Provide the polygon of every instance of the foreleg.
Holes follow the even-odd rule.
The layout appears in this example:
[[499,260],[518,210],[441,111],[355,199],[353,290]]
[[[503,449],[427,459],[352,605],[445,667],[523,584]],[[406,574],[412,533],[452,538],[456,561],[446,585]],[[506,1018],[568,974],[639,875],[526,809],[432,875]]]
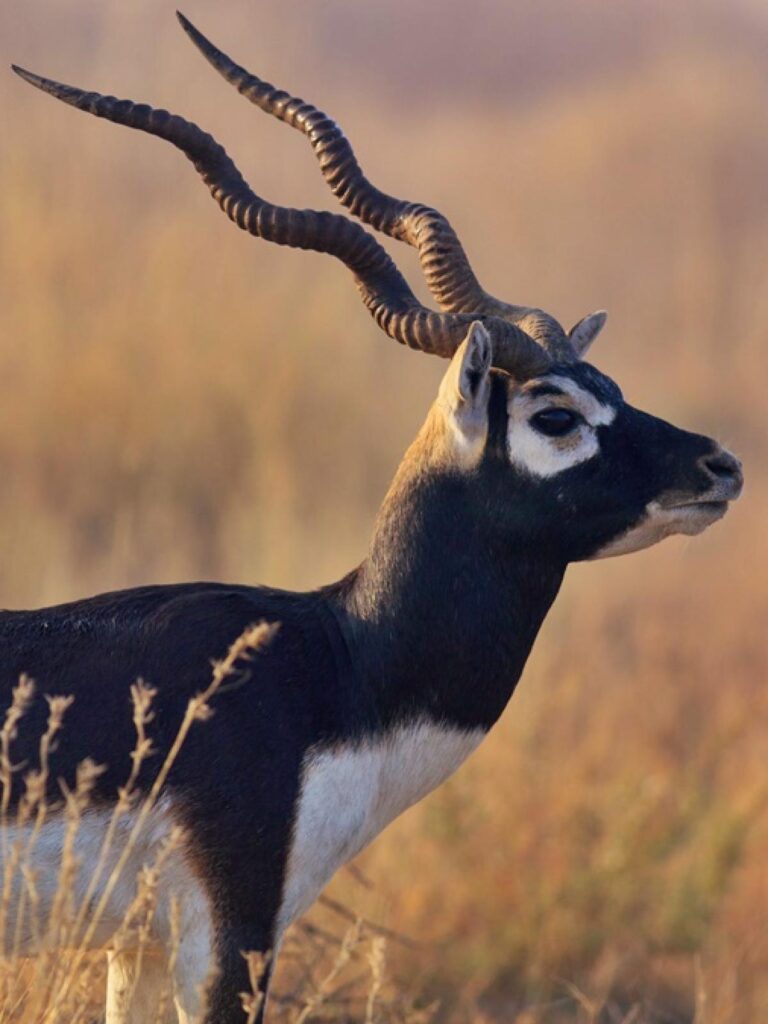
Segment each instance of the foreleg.
[[106,1024],[176,1024],[177,1016],[174,1000],[173,983],[169,973],[169,962],[165,952],[154,947],[150,949],[112,951],[108,952],[108,968],[106,1010]]

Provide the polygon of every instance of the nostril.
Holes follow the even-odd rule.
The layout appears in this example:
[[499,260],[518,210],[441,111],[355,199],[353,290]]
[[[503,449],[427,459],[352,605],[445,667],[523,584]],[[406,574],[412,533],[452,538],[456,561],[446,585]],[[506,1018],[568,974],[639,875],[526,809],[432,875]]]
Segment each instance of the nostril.
[[741,465],[738,459],[726,451],[719,451],[713,455],[707,457],[702,460],[705,468],[714,476],[721,479],[726,479],[741,475]]

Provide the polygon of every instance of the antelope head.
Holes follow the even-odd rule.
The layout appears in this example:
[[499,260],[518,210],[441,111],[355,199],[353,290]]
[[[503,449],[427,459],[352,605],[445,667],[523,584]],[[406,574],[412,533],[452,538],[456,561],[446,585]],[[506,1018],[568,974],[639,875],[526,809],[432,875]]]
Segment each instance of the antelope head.
[[483,290],[448,219],[432,207],[391,197],[368,182],[340,126],[316,107],[265,82],[235,63],[179,14],[182,28],[214,68],[250,102],[306,135],[326,181],[342,205],[364,224],[416,248],[426,282],[439,310],[422,306],[384,248],[358,223],[338,214],[273,206],[251,189],[221,145],[196,125],[170,112],[58,83],[19,68],[13,68],[27,82],[76,108],[165,139],[188,156],[224,213],[243,230],[277,244],[329,253],[350,268],[366,308],[386,334],[410,348],[452,359],[418,446],[421,468],[486,481],[477,513],[512,543],[537,544],[567,561],[624,553],[646,547],[674,533],[696,534],[721,517],[742,489],[741,463],[714,440],[684,431],[626,404],[618,385],[583,359],[607,319],[602,310],[584,317],[567,333],[553,316],[535,307],[510,304]]

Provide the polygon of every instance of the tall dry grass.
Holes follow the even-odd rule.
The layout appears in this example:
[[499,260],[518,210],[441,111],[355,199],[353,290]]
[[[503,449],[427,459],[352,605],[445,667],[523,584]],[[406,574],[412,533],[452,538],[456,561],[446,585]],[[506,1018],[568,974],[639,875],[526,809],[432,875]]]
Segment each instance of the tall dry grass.
[[[220,661],[214,661],[209,685],[190,699],[168,750],[157,751],[153,739],[155,690],[139,679],[131,689],[135,738],[130,773],[120,787],[94,847],[91,834],[96,820],[93,791],[105,767],[86,758],[77,767],[72,785],[60,783],[61,801],[48,800],[52,752],[67,739],[62,733],[73,696],[46,696],[49,711],[36,758],[19,762],[15,745],[37,692],[34,680],[22,675],[14,689],[0,726],[0,1020],[15,1024],[78,1024],[102,1017],[105,1001],[111,1019],[136,999],[146,1015],[146,1024],[161,1024],[175,1017],[176,965],[181,955],[188,894],[169,883],[187,843],[180,825],[153,832],[152,816],[162,801],[164,785],[192,729],[201,728],[216,712],[219,693],[247,661],[258,685],[258,655],[269,644],[280,624],[260,623],[246,629]],[[358,1019],[366,1024],[426,1024],[435,1017],[436,1005],[419,1008],[385,977],[387,929],[370,923],[324,896],[322,903],[347,925],[341,935],[311,922],[301,922],[288,932],[282,953],[284,989],[274,995],[273,1022],[300,1024],[319,1019]],[[250,990],[241,993],[244,1024],[254,1024],[263,1005],[260,981],[272,953],[243,950],[249,966]],[[105,950],[98,948],[107,921],[109,958],[131,957],[132,971],[107,993]],[[160,968],[162,981],[151,1002],[141,994],[144,972]],[[148,758],[159,753],[162,758],[151,785],[143,791],[137,782]],[[58,824],[62,839],[57,851],[45,850],[47,826]],[[170,935],[159,948],[158,935]]]
[[[235,0],[224,12],[192,7],[186,12],[253,69],[310,96],[340,119],[379,186],[444,208],[459,229],[485,286],[500,295],[550,308],[567,321],[605,305],[612,317],[594,357],[637,405],[721,438],[744,458],[748,489],[738,506],[709,534],[624,559],[574,567],[508,712],[481,751],[455,779],[392,827],[360,860],[371,889],[344,874],[332,891],[347,906],[417,940],[417,949],[390,943],[388,970],[403,990],[439,1002],[442,1022],[553,1022],[577,1020],[750,1024],[768,1017],[766,731],[766,378],[768,175],[766,20],[761,5],[739,2],[501,4],[383,5],[264,3],[257,9]],[[246,239],[224,221],[180,156],[157,143],[53,105],[9,78],[0,83],[6,142],[0,151],[0,525],[0,605],[35,605],[142,582],[209,577],[304,587],[338,576],[364,555],[371,520],[391,473],[435,391],[441,367],[377,336],[342,267]],[[0,10],[1,55],[67,80],[175,107],[218,133],[259,191],[278,201],[334,208],[303,140],[244,105],[200,63],[161,4],[41,2]],[[412,252],[391,248],[413,282],[419,281]]]

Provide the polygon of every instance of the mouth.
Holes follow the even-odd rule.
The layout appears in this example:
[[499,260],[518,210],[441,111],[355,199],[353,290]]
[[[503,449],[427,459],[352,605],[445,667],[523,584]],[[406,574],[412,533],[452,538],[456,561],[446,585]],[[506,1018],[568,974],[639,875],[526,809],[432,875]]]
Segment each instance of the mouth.
[[740,473],[727,479],[719,480],[705,492],[698,495],[694,495],[682,493],[670,493],[665,502],[662,497],[660,505],[663,510],[674,514],[681,513],[686,516],[721,518],[726,513],[731,503],[740,497],[743,486],[743,478]]
[[628,553],[649,547],[668,537],[678,534],[692,536],[702,533],[726,514],[732,499],[726,498],[692,499],[684,501],[674,501],[664,504],[658,501],[651,502],[646,508],[645,515],[631,528],[608,543],[592,557],[599,558]]
[[668,507],[671,510],[683,510],[696,512],[700,512],[704,514],[722,516],[728,510],[730,502],[727,500],[709,500],[707,501],[694,501],[677,504]]
[[670,532],[692,535],[699,534],[724,516],[729,509],[730,501],[726,499],[710,500],[695,500],[677,503],[666,507],[662,513],[672,528]]

